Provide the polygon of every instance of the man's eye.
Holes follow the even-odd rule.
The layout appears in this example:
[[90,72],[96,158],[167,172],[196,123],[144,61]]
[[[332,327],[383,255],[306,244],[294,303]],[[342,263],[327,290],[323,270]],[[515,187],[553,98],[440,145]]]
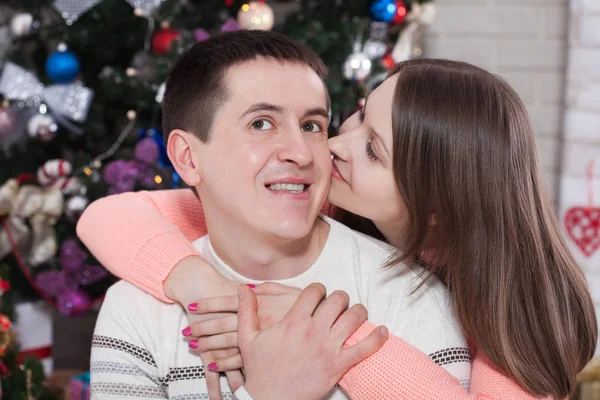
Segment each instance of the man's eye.
[[301,128],[303,132],[321,132],[322,130],[322,128],[320,124],[316,122],[307,122],[302,125]]
[[261,119],[254,121],[251,125],[253,129],[260,130],[268,130],[273,128],[273,125],[268,120],[262,119]]

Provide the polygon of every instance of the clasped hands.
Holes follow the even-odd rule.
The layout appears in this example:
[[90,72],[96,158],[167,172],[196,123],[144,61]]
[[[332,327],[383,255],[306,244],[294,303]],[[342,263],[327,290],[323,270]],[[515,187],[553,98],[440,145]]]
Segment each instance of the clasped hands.
[[203,299],[188,306],[190,324],[181,332],[189,341],[190,348],[199,353],[205,367],[210,400],[221,399],[219,372],[225,373],[231,390],[236,391],[242,384],[255,400],[278,398],[283,394],[289,399],[318,399],[327,394],[347,370],[379,349],[387,338],[387,330],[383,327],[374,330],[367,338],[351,347],[345,348],[344,344],[347,339],[367,318],[367,310],[357,303],[348,309],[349,299],[345,292],[336,291],[326,298],[325,286],[313,283],[303,290],[275,283],[266,283],[259,285],[240,285],[237,294]]

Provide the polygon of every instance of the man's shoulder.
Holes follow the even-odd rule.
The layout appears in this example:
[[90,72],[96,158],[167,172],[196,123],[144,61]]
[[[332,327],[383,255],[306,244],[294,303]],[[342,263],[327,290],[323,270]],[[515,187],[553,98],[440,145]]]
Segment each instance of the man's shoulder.
[[395,259],[402,255],[401,251],[395,247],[387,243],[352,229],[330,218],[326,217],[325,221],[330,224],[330,239],[333,240],[336,247],[336,251],[339,255],[348,257],[353,259],[358,268],[370,275],[382,275],[386,276],[391,273],[395,274],[400,273],[412,279],[418,278],[423,271],[423,269],[411,261],[404,261],[396,263],[392,268],[384,268],[390,261]]
[[330,234],[337,240],[346,240],[351,241],[362,251],[366,251],[379,254],[390,255],[395,253],[397,249],[389,244],[362,233],[354,230],[339,222],[327,216],[321,216],[321,218],[330,225]]
[[114,284],[107,290],[105,299],[103,303],[103,307],[109,304],[117,305],[121,308],[126,309],[135,310],[146,309],[144,310],[152,309],[156,311],[165,308],[171,308],[176,305],[162,302],[130,283],[123,280],[120,280]]
[[96,326],[96,334],[111,336],[115,326],[130,328],[137,332],[145,332],[144,335],[154,332],[156,326],[168,326],[172,324],[177,324],[185,313],[180,305],[163,303],[128,282],[120,281],[110,287],[107,292],[101,308]]
[[120,280],[114,284],[107,290],[106,295],[107,298],[112,297],[129,297],[133,299],[136,298],[149,298],[158,301],[151,296],[127,281]]
[[344,250],[343,254],[359,258],[358,266],[365,274],[373,277],[371,284],[380,287],[385,286],[392,287],[405,286],[408,292],[411,293],[421,286],[415,293],[419,296],[411,296],[421,301],[433,301],[438,304],[447,304],[448,292],[446,286],[434,276],[430,276],[422,267],[410,260],[404,260],[388,267],[389,261],[397,258],[402,254],[398,249],[385,242],[381,241],[362,233],[355,231],[340,223],[328,217],[324,217],[325,221],[331,226],[337,241],[342,245]]

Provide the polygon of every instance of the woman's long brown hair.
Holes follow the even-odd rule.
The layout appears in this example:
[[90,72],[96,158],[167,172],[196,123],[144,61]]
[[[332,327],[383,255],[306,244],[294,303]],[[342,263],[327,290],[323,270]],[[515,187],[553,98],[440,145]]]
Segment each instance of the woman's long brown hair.
[[[444,281],[449,288],[458,318],[465,334],[495,365],[527,391],[535,395],[564,398],[575,389],[576,375],[593,356],[597,338],[597,324],[592,300],[583,274],[565,244],[551,203],[544,192],[539,171],[534,136],[525,107],[513,89],[500,78],[470,64],[443,60],[418,59],[400,63],[388,75],[397,77],[392,116],[394,138],[393,157],[397,187],[408,209],[410,220],[400,234],[405,247],[394,262],[417,257],[425,250],[425,243],[435,243],[434,256],[424,264],[427,270]],[[435,218],[434,230],[430,224],[432,214]]]

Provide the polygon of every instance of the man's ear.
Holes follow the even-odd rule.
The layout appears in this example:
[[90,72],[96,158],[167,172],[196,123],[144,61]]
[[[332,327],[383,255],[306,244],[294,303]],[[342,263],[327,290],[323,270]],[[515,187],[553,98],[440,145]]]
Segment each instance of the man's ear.
[[201,183],[201,172],[199,166],[195,163],[193,155],[195,150],[198,146],[199,139],[190,133],[179,129],[176,129],[170,132],[167,144],[167,150],[168,156],[175,169],[184,182],[189,186],[196,186]]

